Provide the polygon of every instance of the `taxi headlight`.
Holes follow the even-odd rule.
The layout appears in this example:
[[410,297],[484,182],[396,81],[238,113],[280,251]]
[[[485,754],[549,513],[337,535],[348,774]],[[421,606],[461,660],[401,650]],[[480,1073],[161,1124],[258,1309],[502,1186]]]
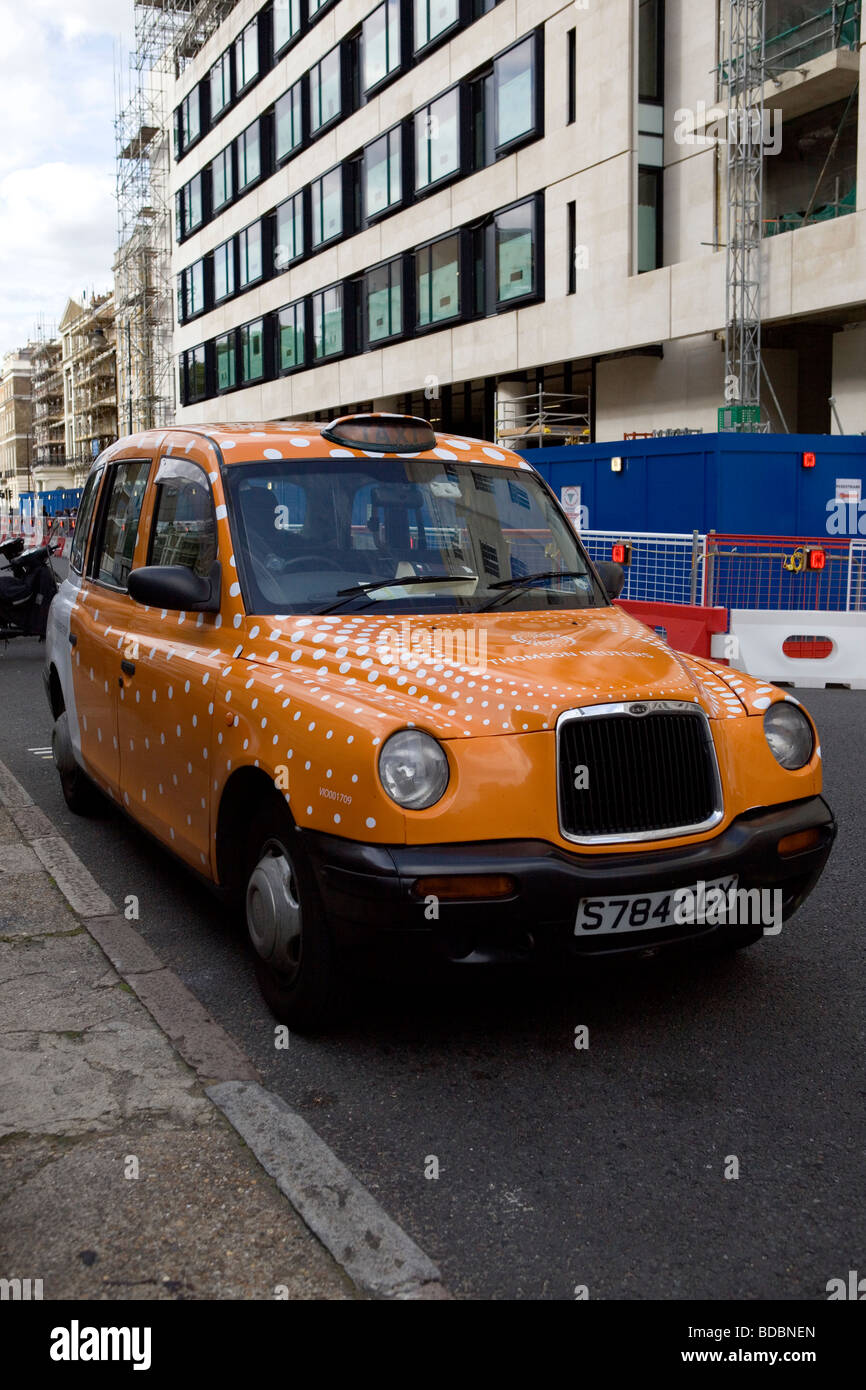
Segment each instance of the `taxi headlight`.
[[379,777],[388,796],[404,809],[423,810],[435,804],[443,795],[448,785],[449,775],[448,761],[445,753],[437,741],[426,733],[416,730],[403,730],[392,735],[382,747],[379,757]]
[[806,717],[797,706],[787,701],[780,701],[770,706],[764,717],[764,733],[771,751],[779,764],[787,770],[798,770],[810,761],[814,747],[814,739],[811,725]]

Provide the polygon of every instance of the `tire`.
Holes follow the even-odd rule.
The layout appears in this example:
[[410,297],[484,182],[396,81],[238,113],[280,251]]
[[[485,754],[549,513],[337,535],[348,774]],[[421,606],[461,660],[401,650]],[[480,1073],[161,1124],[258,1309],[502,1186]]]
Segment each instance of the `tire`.
[[285,804],[275,796],[255,814],[248,837],[245,870],[244,914],[260,992],[275,1018],[301,1034],[320,1031],[335,1018],[338,1004],[336,954],[330,929],[311,866],[299,840],[299,836]]
[[84,816],[99,815],[104,809],[105,804],[100,791],[75,761],[69,729],[69,714],[64,710],[55,722],[52,734],[52,747],[55,765],[57,769],[65,802],[73,813]]

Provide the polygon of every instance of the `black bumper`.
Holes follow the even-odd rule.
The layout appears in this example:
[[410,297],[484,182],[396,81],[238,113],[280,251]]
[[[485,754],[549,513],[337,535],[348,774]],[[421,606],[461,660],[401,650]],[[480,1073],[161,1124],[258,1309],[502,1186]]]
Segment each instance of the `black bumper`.
[[[712,840],[675,849],[609,854],[571,853],[540,840],[498,841],[430,846],[371,846],[312,832],[303,832],[328,917],[343,948],[412,955],[432,950],[451,959],[479,962],[553,955],[612,955],[689,942],[732,931],[731,926],[683,925],[597,938],[573,936],[578,902],[584,897],[618,897],[687,887],[737,874],[740,889],[781,890],[783,919],[794,914],[818,881],[838,831],[835,820],[823,797],[815,798],[747,813]],[[438,920],[429,920],[424,900],[412,891],[418,879],[457,875],[508,874],[518,885],[512,896],[491,901],[439,901]],[[817,828],[818,842],[807,850],[783,859],[776,848],[781,837]]]

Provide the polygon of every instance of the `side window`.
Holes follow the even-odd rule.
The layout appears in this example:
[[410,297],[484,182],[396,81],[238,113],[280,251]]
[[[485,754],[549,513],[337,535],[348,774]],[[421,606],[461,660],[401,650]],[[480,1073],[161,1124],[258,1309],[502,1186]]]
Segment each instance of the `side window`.
[[217,557],[218,549],[216,522],[210,487],[204,472],[195,465],[185,461],[168,459],[164,461],[157,476],[157,494],[149,563],[153,565],[179,565],[189,568],[202,577],[207,577]]
[[109,484],[110,488],[98,559],[93,564],[94,577],[99,581],[116,588],[126,588],[136,542],[140,514],[151,465],[149,460],[119,463],[115,468]]
[[82,574],[87,543],[100,483],[104,470],[104,465],[93,471],[87,479],[78,512],[73,543],[70,553],[70,568],[78,574]]

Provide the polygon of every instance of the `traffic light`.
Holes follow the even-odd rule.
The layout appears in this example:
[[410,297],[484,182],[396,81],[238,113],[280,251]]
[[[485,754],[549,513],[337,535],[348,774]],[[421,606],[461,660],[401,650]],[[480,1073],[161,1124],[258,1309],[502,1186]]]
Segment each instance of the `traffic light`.
[[813,452],[805,452],[802,457],[802,465],[804,469],[810,470],[815,468],[817,463],[816,454]]
[[612,561],[617,564],[625,568],[630,567],[632,560],[632,547],[631,543],[618,543],[613,546],[612,551]]

